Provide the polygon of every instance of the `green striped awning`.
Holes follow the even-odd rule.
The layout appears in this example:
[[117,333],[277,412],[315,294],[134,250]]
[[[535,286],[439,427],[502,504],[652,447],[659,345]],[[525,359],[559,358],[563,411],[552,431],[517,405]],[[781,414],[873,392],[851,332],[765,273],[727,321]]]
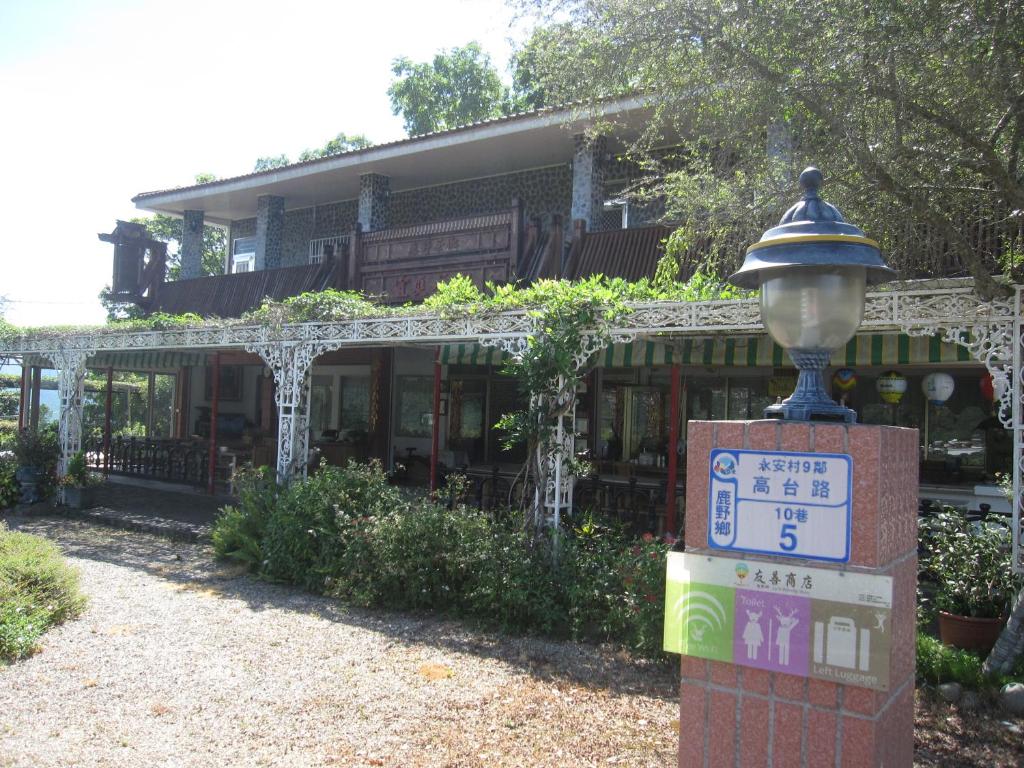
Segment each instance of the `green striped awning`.
[[[204,352],[165,350],[102,352],[90,357],[87,361],[88,368],[110,368],[129,371],[173,371],[185,366],[201,366],[207,364],[208,354]],[[25,365],[39,365],[46,368],[52,367],[49,360],[40,355],[26,356]]]
[[208,353],[204,352],[174,351],[140,351],[138,352],[121,352],[101,353],[90,359],[88,363],[89,367],[106,368],[111,367],[116,369],[133,371],[174,370],[186,366],[202,366],[207,364]]
[[[695,338],[677,339],[670,343],[648,340],[610,346],[600,354],[600,366],[605,367],[646,367],[673,364],[732,367],[791,367],[792,363],[784,350],[766,336],[755,337]],[[940,337],[913,337],[902,334],[861,334],[854,337],[845,347],[834,354],[831,363],[834,367],[873,366],[939,363],[943,364],[975,362],[964,346],[943,341]],[[442,346],[441,364],[498,365],[506,356],[496,349],[472,344]]]

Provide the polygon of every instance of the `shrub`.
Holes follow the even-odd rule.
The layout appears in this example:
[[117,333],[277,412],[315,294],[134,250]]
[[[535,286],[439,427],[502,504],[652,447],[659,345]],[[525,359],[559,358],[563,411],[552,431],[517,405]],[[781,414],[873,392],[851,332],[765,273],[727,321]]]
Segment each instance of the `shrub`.
[[[648,536],[638,540],[613,526],[589,522],[558,537],[558,558],[552,558],[552,542],[523,530],[519,514],[490,516],[460,504],[444,505],[427,499],[407,500],[388,481],[378,464],[362,465],[353,462],[342,468],[323,466],[307,480],[278,490],[268,469],[239,477],[239,505],[224,508],[213,529],[216,554],[245,561],[264,578],[296,584],[364,606],[436,611],[471,618],[507,631],[538,632],[551,636],[615,642],[649,656],[661,655],[666,545]],[[441,498],[460,498],[456,484]]]
[[464,597],[465,612],[502,629],[520,632],[534,631],[554,636],[566,636],[570,631],[566,585],[564,580],[565,568],[552,565],[550,540],[542,539],[538,541],[510,520],[509,515],[504,521],[490,522],[483,556],[477,564]]
[[571,629],[574,637],[612,640],[648,656],[660,654],[663,638],[666,555],[670,547],[647,533],[639,541],[627,535],[620,529],[588,520],[574,531],[566,561]]
[[9,531],[0,524],[0,660],[15,660],[29,654],[44,631],[51,626],[78,615],[86,602],[80,592],[77,572],[66,563],[56,545],[44,539],[23,533]]
[[0,456],[0,510],[8,508],[16,504],[20,497],[20,486],[16,479],[17,464],[15,460],[11,457]]
[[273,470],[267,467],[241,469],[236,472],[234,482],[238,489],[239,501],[238,506],[224,506],[214,522],[211,533],[212,543],[217,557],[225,559],[235,559],[245,563],[253,570],[257,570],[263,560],[262,545],[267,521],[276,503],[278,491]]
[[18,420],[0,419],[0,453],[5,452],[10,450],[18,432]]
[[978,524],[968,521],[965,515],[951,508],[947,508],[921,526],[922,556],[920,562],[922,576],[936,585],[935,604],[939,610],[963,616],[995,618],[1003,615],[1016,590],[1020,588],[1021,579],[1013,574],[1011,533],[1007,521],[994,513]]
[[344,549],[343,529],[352,518],[379,517],[404,507],[405,503],[399,491],[389,483],[379,463],[361,464],[351,461],[344,467],[322,466],[304,482],[295,482],[280,491],[267,519],[262,545],[263,557],[261,573],[269,579],[295,583],[317,592],[328,591],[339,572]]
[[985,677],[982,671],[983,659],[975,653],[944,645],[938,639],[919,632],[916,639],[917,675],[920,679],[936,684],[948,682],[958,682],[967,687],[974,689],[979,689],[985,686]]

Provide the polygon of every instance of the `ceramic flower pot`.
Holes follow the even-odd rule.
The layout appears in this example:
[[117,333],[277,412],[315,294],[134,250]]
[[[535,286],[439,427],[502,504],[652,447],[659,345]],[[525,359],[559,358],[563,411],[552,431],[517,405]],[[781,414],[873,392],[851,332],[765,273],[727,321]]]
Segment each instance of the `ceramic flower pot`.
[[77,487],[66,487],[62,489],[64,505],[75,509],[86,509],[95,505],[95,488],[89,487],[85,488]]
[[1006,617],[996,618],[981,618],[961,616],[939,611],[938,621],[940,639],[946,645],[966,650],[978,651],[982,653],[988,653],[995,644],[1006,622]]
[[44,472],[41,468],[29,466],[21,466],[16,470],[15,478],[20,485],[21,495],[19,502],[25,504],[32,504],[43,500],[41,493],[40,486],[44,476]]

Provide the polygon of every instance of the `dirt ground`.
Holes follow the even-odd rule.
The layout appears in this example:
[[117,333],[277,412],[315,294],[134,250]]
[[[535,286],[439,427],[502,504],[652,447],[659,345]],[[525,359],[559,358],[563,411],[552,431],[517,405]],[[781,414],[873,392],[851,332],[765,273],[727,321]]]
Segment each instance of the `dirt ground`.
[[[679,721],[676,668],[633,660],[621,652],[574,643],[504,637],[433,617],[346,609],[337,602],[253,579],[239,569],[215,563],[207,547],[57,518],[10,520],[18,528],[56,540],[79,569],[90,606],[81,618],[49,631],[37,655],[0,671],[0,765],[4,768],[63,766],[451,766],[675,766]],[[968,715],[921,692],[917,700],[917,766],[1024,766],[1024,720],[1007,721],[991,703]]]

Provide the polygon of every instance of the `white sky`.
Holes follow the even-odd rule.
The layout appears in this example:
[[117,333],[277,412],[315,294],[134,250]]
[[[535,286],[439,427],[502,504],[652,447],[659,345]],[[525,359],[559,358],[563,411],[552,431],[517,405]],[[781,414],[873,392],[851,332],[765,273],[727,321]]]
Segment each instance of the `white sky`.
[[363,133],[378,143],[404,136],[400,120],[392,115],[386,90],[392,80],[390,62],[399,55],[426,61],[438,50],[478,40],[507,80],[511,13],[500,0],[286,0],[0,0],[0,144],[4,157],[0,180],[0,294],[11,299],[6,318],[19,325],[102,322],[104,316],[96,294],[111,280],[112,246],[97,240],[97,232],[110,232],[116,219],[141,215],[129,200],[139,192],[188,184],[199,171],[223,177],[250,172],[256,157],[284,153],[294,160],[303,148],[319,146],[339,132]]

